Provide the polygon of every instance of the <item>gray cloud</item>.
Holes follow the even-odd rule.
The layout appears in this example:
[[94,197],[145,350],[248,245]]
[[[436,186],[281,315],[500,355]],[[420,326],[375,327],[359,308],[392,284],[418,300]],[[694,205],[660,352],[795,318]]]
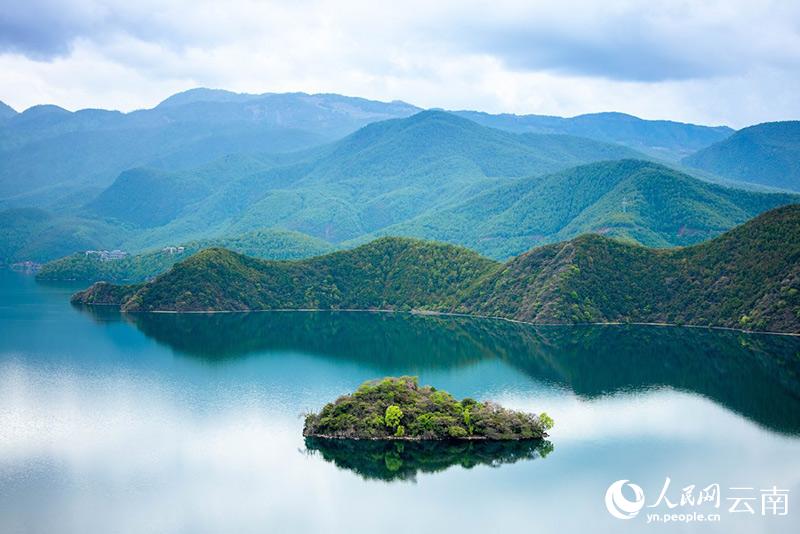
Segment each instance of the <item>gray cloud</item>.
[[476,52],[489,53],[501,59],[511,68],[519,70],[547,70],[575,75],[646,82],[710,77],[727,74],[735,70],[726,62],[717,62],[692,54],[686,54],[665,42],[654,42],[634,31],[622,32],[601,40],[595,39],[575,38],[546,29],[537,30],[513,29],[493,33],[479,38],[469,47]]
[[45,60],[68,53],[74,39],[88,31],[91,25],[85,13],[76,5],[68,4],[66,9],[55,1],[41,0],[33,0],[24,2],[15,2],[11,5],[5,4],[0,12],[0,51],[19,53],[36,60]]
[[800,3],[775,0],[724,0],[700,2],[673,0],[628,0],[537,2],[529,0],[406,0],[402,6],[379,0],[229,0],[225,3],[211,0],[5,0],[0,13],[0,98],[18,107],[49,101],[70,107],[103,106],[127,109],[151,105],[173,91],[201,85],[251,92],[294,90],[340,92],[384,99],[402,98],[418,105],[532,113],[574,114],[614,109],[644,116],[740,125],[755,121],[799,116],[800,104],[791,89],[800,85]]
[[698,9],[687,3],[652,1],[638,3],[621,0],[594,3],[565,1],[557,8],[535,4],[533,8],[520,4],[520,8],[498,15],[464,12],[438,29],[436,34],[447,40],[454,49],[495,56],[512,69],[532,71],[545,70],[575,75],[630,81],[645,82],[709,78],[741,74],[753,68],[773,65],[779,68],[800,68],[800,4],[784,2],[724,2],[706,9]]
[[[27,0],[6,6],[0,11],[0,52],[18,53],[34,60],[50,60],[70,54],[78,40],[102,44],[121,36],[128,36],[142,41],[166,45],[170,49],[179,50],[186,46],[209,46],[219,42],[221,33],[215,30],[214,10],[201,10],[207,17],[194,17],[193,7],[202,7],[202,0],[195,2],[180,0],[171,4],[150,0],[123,1],[119,0]],[[235,1],[230,5],[235,9]],[[222,27],[226,30],[234,28]]]
[[[490,54],[515,70],[543,70],[610,79],[641,81],[677,80],[734,74],[763,63],[783,63],[786,69],[800,67],[800,3],[769,1],[754,3],[747,0],[698,4],[656,0],[648,2],[563,0],[559,4],[501,0],[488,4],[471,0],[438,2],[433,6],[412,0],[407,12],[420,16],[401,16],[360,1],[330,3],[312,0],[294,3],[290,9],[278,2],[253,3],[249,0],[231,0],[223,5],[216,2],[177,0],[166,4],[149,0],[126,2],[119,0],[28,0],[5,6],[0,15],[0,51],[19,53],[37,61],[67,55],[78,38],[102,44],[119,35],[159,44],[173,51],[192,47],[201,49],[251,39],[260,33],[280,44],[295,25],[297,32],[310,31],[306,39],[316,39],[313,30],[326,30],[354,36],[364,34],[379,41],[366,43],[380,53],[382,48],[409,46],[410,42],[448,47],[452,53]],[[284,20],[293,26],[277,27],[272,19]]]

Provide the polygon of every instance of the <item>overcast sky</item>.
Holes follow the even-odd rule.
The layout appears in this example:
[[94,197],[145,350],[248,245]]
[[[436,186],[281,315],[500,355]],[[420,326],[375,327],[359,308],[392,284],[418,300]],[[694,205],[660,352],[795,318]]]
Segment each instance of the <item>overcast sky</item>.
[[40,103],[54,103],[73,110],[88,107],[128,110],[152,106],[172,93],[199,86],[254,93],[294,91],[333,92],[383,100],[401,99],[423,107],[563,115],[615,110],[642,116],[738,127],[763,121],[800,118],[800,2],[793,0],[658,1],[571,1],[491,0],[316,1],[196,0],[0,0],[0,99],[19,110]]

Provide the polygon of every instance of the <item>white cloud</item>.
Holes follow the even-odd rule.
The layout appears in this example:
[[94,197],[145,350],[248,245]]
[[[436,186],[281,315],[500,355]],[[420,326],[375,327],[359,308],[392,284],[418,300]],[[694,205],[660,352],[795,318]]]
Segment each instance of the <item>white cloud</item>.
[[800,102],[791,92],[800,77],[800,5],[787,2],[637,2],[622,0],[603,2],[462,1],[385,3],[356,0],[336,2],[309,0],[288,3],[235,0],[224,3],[202,0],[153,1],[35,0],[4,7],[0,16],[0,98],[18,109],[49,101],[70,108],[103,107],[127,110],[152,106],[172,92],[200,85],[250,92],[280,91],[335,92],[387,100],[403,99],[421,106],[567,115],[616,109],[646,117],[741,126],[755,122],[799,117]]

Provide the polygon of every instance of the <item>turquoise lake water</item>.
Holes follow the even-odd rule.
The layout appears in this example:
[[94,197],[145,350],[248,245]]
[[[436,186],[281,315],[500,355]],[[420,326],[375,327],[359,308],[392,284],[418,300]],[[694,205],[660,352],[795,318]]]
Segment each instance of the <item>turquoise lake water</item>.
[[[192,315],[161,314],[125,316],[111,310],[74,309],[67,300],[77,286],[43,285],[24,275],[0,270],[0,533],[277,532],[439,532],[799,532],[800,520],[800,338],[685,328],[615,326],[597,327],[534,327],[501,321],[373,313],[275,313]],[[549,413],[557,421],[546,446],[401,446],[379,444],[330,446],[304,442],[301,416],[370,379],[405,373],[461,397],[494,400],[510,408]],[[631,519],[613,518],[604,502],[608,486],[625,479],[643,489],[643,508]],[[762,514],[763,489],[787,490],[787,515]],[[648,523],[648,514],[708,513],[720,516],[711,522]],[[684,489],[689,496],[717,484],[720,505],[679,503]],[[675,507],[656,502],[668,476],[666,497]],[[754,513],[729,511],[750,502]],[[629,486],[623,495],[630,501],[636,495]]]

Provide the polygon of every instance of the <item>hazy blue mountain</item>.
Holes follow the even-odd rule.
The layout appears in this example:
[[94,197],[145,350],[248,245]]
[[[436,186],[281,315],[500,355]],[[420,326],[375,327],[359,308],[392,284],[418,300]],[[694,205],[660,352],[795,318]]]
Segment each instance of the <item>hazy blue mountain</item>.
[[178,106],[198,102],[243,102],[255,99],[262,95],[243,93],[237,93],[225,90],[205,88],[193,88],[170,96],[156,106],[162,108],[173,106]]
[[283,94],[241,95],[219,91],[195,90],[172,97],[155,108],[127,113],[89,109],[72,113],[56,106],[36,106],[0,122],[0,206],[54,206],[71,194],[108,186],[124,170],[144,165],[173,170],[192,168],[231,153],[258,152],[288,152],[333,141],[371,122],[388,118],[408,116],[418,111],[416,107],[400,102],[385,103],[334,95]]
[[4,103],[5,102],[0,101],[0,121],[13,117],[17,114],[16,110]]
[[765,123],[742,129],[723,141],[710,146],[684,159],[684,164],[721,175],[729,178],[767,186],[800,191],[800,121],[785,121]]
[[489,114],[475,111],[458,111],[454,113],[484,125],[519,133],[526,132],[567,134],[621,144],[658,158],[677,162],[683,157],[728,137],[735,131],[725,126],[712,127],[662,120],[646,120],[633,116],[617,112],[585,114],[570,118],[540,115]]
[[728,188],[698,180],[680,172],[652,162],[624,160],[588,164],[544,177],[529,178],[502,185],[449,208],[424,214],[414,219],[381,230],[378,235],[410,236],[464,245],[493,258],[507,258],[541,244],[567,240],[586,232],[599,233],[655,247],[685,246],[707,240],[765,211],[782,205],[800,202],[800,195],[760,193]]
[[270,124],[275,127],[292,128],[314,132],[330,139],[340,138],[371,122],[409,116],[421,110],[402,101],[382,102],[333,94],[281,93],[267,93],[259,95],[241,94],[218,90],[195,89],[169,97],[155,108],[134,114],[148,113],[158,116],[165,114],[174,120],[183,120],[196,122],[244,121]]
[[[94,109],[73,112],[51,105],[35,106],[18,114],[7,108],[0,109],[0,207],[33,206],[60,209],[70,206],[69,198],[74,194],[85,195],[107,186],[122,172],[133,167],[148,166],[170,171],[189,169],[232,153],[274,153],[291,151],[334,141],[372,122],[409,116],[419,111],[417,107],[400,101],[380,102],[332,94],[285,93],[243,94],[221,90],[199,88],[172,95],[154,108],[125,113]],[[519,133],[565,134],[622,144],[651,155],[675,160],[723,138],[732,132],[724,127],[713,128],[663,121],[646,121],[623,114],[606,113],[567,118],[527,115],[492,115],[466,111],[457,113],[482,124]]]
[[295,230],[333,242],[350,239],[470,197],[501,183],[558,170],[586,162],[642,156],[626,147],[570,136],[534,134],[515,134],[485,127],[443,111],[425,111],[411,117],[374,123],[333,144],[282,164],[242,170],[238,161],[218,165],[213,173],[195,172],[172,174],[141,170],[125,173],[89,206],[98,214],[115,217],[150,229],[135,244],[141,248],[175,238],[193,239],[210,234],[229,235],[269,226]]

